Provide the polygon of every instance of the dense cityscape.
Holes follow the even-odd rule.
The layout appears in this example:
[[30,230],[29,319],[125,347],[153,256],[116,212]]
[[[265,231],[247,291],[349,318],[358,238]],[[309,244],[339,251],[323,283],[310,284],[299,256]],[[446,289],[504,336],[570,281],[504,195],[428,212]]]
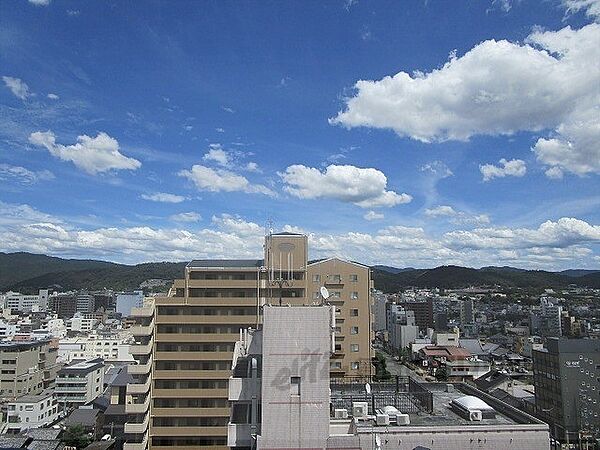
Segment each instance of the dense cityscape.
[[284,232],[265,235],[263,259],[192,260],[165,293],[155,292],[166,280],[149,279],[134,292],[40,290],[34,296],[10,291],[1,295],[2,315],[0,322],[2,365],[0,384],[4,430],[0,442],[11,447],[46,445],[137,450],[189,445],[239,448],[287,446],[295,442],[310,448],[379,448],[372,439],[398,439],[410,448],[427,443],[433,448],[465,448],[475,438],[487,446],[510,443],[509,448],[558,448],[562,445],[593,449],[600,437],[598,401],[600,354],[600,290],[575,286],[562,289],[547,288],[537,295],[517,287],[469,286],[461,289],[413,288],[387,293],[376,289],[370,267],[335,257],[309,261],[309,241],[306,235]]
[[0,0],[0,450],[600,450],[600,0],[410,0]]

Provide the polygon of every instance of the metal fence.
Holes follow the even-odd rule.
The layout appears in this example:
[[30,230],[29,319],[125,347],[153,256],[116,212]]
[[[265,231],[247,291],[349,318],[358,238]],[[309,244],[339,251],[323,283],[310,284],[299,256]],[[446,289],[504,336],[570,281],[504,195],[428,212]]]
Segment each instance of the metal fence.
[[[367,402],[369,406],[369,413],[374,414],[376,410],[388,406],[394,406],[403,413],[413,413],[424,412],[431,413],[433,409],[433,394],[410,377],[398,376],[393,380],[386,382],[372,381],[371,377],[356,377],[332,378],[330,384],[332,410],[342,408],[351,411],[353,402]],[[367,382],[369,386],[369,394],[366,386]]]

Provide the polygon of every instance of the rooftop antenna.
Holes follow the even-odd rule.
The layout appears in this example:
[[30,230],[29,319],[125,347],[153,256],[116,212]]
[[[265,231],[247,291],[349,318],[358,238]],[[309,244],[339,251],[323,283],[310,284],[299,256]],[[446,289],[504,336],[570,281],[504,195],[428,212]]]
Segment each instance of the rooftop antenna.
[[330,294],[328,290],[325,286],[323,286],[320,288],[320,292],[323,302],[321,303],[325,303],[328,299],[330,296]]

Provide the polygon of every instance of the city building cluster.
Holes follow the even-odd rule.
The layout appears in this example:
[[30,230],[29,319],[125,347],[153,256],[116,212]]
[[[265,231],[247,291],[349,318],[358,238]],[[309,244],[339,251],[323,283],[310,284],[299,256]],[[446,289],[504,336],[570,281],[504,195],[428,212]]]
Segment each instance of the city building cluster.
[[1,424],[0,447],[61,450],[66,446],[101,450],[159,450],[251,448],[411,449],[505,448],[518,450],[572,448],[600,449],[600,291],[577,288],[539,291],[496,287],[476,287],[454,290],[412,288],[389,294],[376,290],[371,269],[363,264],[334,257],[310,261],[307,235],[287,232],[266,234],[263,254],[257,259],[192,260],[166,293],[149,293],[159,284],[149,279],[140,290],[131,292],[97,291],[62,292],[44,288],[34,295],[8,291],[0,296],[0,400]]

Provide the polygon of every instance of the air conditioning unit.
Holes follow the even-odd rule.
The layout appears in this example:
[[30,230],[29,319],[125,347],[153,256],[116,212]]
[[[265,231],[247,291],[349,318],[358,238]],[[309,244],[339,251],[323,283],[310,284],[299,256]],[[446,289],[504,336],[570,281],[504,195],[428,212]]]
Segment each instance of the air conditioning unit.
[[334,411],[334,415],[335,419],[344,419],[348,418],[348,412],[347,410],[342,408],[343,409],[335,409]]
[[353,402],[352,405],[352,413],[353,417],[366,417],[368,414],[368,402]]
[[410,418],[408,414],[401,414],[403,413],[396,415],[396,421],[398,426],[405,425],[410,425]]
[[390,417],[386,414],[377,414],[376,417],[376,425],[379,426],[385,426],[390,424]]
[[390,422],[395,423],[396,421],[396,417],[401,413],[398,409],[393,406],[388,405],[383,408],[383,412],[389,416]]
[[472,421],[481,421],[483,417],[482,416],[482,412],[479,410],[472,410],[470,411],[469,412],[469,420]]

